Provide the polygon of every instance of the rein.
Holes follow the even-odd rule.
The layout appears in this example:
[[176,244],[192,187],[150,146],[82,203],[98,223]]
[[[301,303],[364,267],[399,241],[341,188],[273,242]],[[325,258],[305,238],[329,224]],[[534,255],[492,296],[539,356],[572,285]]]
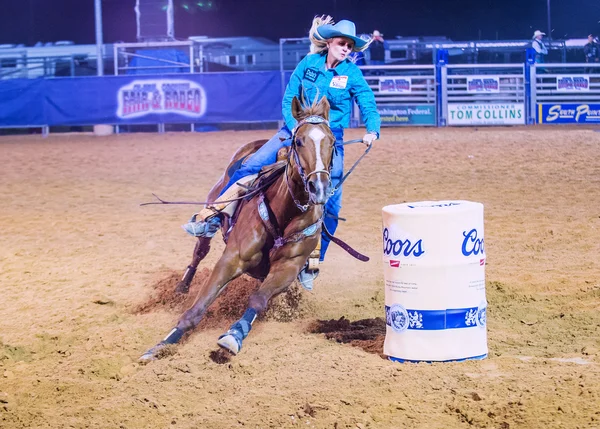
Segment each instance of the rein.
[[228,200],[202,201],[167,201],[162,199],[152,192],[152,194],[159,202],[151,202],[141,203],[140,206],[164,204],[177,205],[213,205],[223,203],[229,203],[241,201],[245,199],[249,199],[267,188],[279,177],[279,173],[276,171],[283,168],[283,166],[279,166],[268,171],[268,176],[265,178],[265,175],[259,177],[265,179],[259,180],[256,186],[252,186],[248,187],[240,184],[240,186],[247,188],[248,192],[242,196]]
[[[330,195],[333,195],[336,191],[340,189],[343,183],[354,170],[371,149],[373,144],[370,144],[362,155],[358,159],[342,178],[336,187],[332,190]],[[361,139],[355,139],[343,143],[342,146],[345,146],[351,144],[357,143],[361,143],[364,141]]]
[[[296,132],[300,126],[309,123],[323,123],[329,126],[329,122],[323,118],[318,116],[309,116],[297,124],[293,131],[291,151],[288,154],[288,160],[285,166],[286,184],[289,192],[297,208],[303,212],[308,210],[309,204],[302,205],[293,194],[289,182],[288,167],[290,164],[290,158],[292,151],[307,194],[307,180],[311,175],[321,173],[326,173],[330,179],[330,172],[326,170],[316,170],[306,175],[299,161],[298,154],[295,148],[295,140]],[[278,176],[278,174],[271,174],[268,179],[273,179],[260,181],[258,185],[250,187],[248,193],[242,196],[228,200],[206,201],[167,201],[160,198],[154,193],[151,194],[159,201],[141,203],[140,206],[165,204],[166,205],[212,205],[220,203],[230,203],[239,201],[253,197],[271,185]],[[341,179],[337,186],[330,191],[330,196],[340,189],[342,184],[348,177],[371,149],[372,145],[369,145],[365,151]],[[343,142],[342,146],[362,142],[362,138]]]

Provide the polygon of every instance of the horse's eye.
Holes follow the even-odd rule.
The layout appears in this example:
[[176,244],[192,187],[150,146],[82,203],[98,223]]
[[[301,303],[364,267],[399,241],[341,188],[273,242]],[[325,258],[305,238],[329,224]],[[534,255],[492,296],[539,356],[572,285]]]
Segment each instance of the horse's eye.
[[296,141],[297,146],[303,146],[303,143],[301,139],[297,138]]

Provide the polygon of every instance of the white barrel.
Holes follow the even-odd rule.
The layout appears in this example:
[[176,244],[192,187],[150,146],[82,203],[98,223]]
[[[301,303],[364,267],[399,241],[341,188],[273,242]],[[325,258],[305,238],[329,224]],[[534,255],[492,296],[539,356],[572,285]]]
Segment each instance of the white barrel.
[[112,135],[114,132],[114,127],[111,125],[100,124],[98,125],[94,125],[93,129],[94,135],[99,136],[105,136]]
[[486,323],[485,262],[483,207],[481,203],[465,201],[427,201],[387,206],[383,208],[383,254],[385,289],[386,335],[383,352],[393,360],[406,361],[447,361],[485,358],[488,352]]

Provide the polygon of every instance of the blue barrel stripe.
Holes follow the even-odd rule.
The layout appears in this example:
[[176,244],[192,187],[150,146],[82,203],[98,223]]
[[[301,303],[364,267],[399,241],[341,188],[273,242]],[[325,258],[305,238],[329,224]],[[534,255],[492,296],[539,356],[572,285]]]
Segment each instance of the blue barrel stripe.
[[486,320],[486,307],[474,307],[457,309],[433,310],[403,309],[405,308],[398,304],[391,306],[385,306],[386,324],[392,327],[396,332],[401,332],[407,329],[418,330],[440,330],[449,329],[470,328],[480,326],[485,326]]

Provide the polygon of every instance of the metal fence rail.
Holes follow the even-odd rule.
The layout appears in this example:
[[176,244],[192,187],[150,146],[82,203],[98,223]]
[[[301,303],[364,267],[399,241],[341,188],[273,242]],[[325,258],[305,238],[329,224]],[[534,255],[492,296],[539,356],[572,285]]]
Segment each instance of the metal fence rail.
[[[539,123],[571,123],[600,124],[600,63],[535,64],[530,57],[526,63],[498,64],[447,64],[447,56],[439,55],[437,65],[361,66],[366,82],[373,91],[384,126],[418,125],[433,126],[521,125]],[[145,124],[209,123],[216,124],[231,122],[231,116],[223,104],[229,102],[235,107],[236,123],[252,123],[277,120],[280,114],[280,100],[290,75],[290,68],[299,58],[280,60],[280,72],[194,73],[180,73],[176,75],[114,76],[86,78],[8,79],[0,80],[0,128],[37,126],[92,125],[90,111],[105,124],[124,125],[136,123],[129,115],[115,121],[116,102],[126,96],[130,104],[146,86],[161,90],[166,79],[206,94],[206,111],[189,121],[177,110],[161,109],[162,98],[157,96],[156,105],[144,120]],[[150,64],[150,68],[187,66],[196,70],[193,53],[190,63],[167,60],[164,64]],[[32,107],[39,104],[23,102],[28,96],[32,101],[42,99],[49,105],[34,118]],[[268,114],[257,115],[256,108],[248,108],[248,102],[239,103],[241,95],[249,97]],[[363,125],[359,110],[355,106],[351,118],[351,126]],[[77,57],[64,58],[65,74],[71,74]],[[296,52],[299,57],[306,47],[303,39],[285,41],[298,44]],[[253,97],[246,89],[267,85]],[[117,61],[117,75],[130,68]],[[242,82],[231,96],[231,85],[238,80]],[[147,97],[155,98],[145,93],[138,97],[143,106]],[[56,113],[50,122],[44,119],[48,112]],[[115,58],[125,58],[125,52],[115,52]],[[13,63],[6,63],[2,74]],[[68,94],[68,102],[60,98]],[[145,55],[133,51],[130,55]]]

